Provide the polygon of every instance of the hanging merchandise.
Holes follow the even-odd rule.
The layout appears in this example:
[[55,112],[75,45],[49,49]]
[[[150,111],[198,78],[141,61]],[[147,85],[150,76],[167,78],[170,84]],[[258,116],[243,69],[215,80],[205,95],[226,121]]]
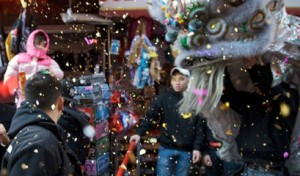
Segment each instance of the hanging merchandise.
[[120,114],[123,126],[124,129],[127,130],[128,130],[134,127],[138,122],[138,118],[137,114],[136,114],[132,111],[122,111],[118,113]]
[[6,67],[8,63],[8,62],[5,50],[4,37],[5,39],[4,35],[4,31],[3,28],[0,28],[0,80],[4,79],[2,77],[2,76],[6,69]]
[[21,52],[26,52],[26,45],[27,39],[30,33],[36,29],[36,24],[32,10],[32,9],[24,5],[22,11],[13,26],[6,39],[5,43],[6,49],[6,53],[9,60],[15,55]]
[[161,75],[160,73],[162,69],[160,65],[160,62],[158,58],[158,54],[155,52],[151,52],[150,55],[151,59],[150,70],[150,75],[154,81],[158,83],[159,84],[161,79]]
[[112,39],[111,41],[110,54],[113,55],[119,55],[120,47],[120,40],[118,40]]
[[[137,29],[136,34],[132,41],[130,46],[130,50],[125,52],[125,54],[127,58],[127,65],[128,67],[131,71],[131,78],[133,79],[132,84],[138,89],[142,89],[147,85],[152,86],[154,83],[153,79],[154,80],[159,81],[159,78],[160,79],[158,75],[151,74],[151,72],[150,67],[152,62],[154,61],[152,68],[153,69],[157,68],[157,71],[160,70],[160,65],[157,58],[158,56],[156,52],[156,48],[154,47],[145,33],[145,22],[141,21]],[[156,77],[152,79],[152,75]]]
[[138,89],[142,89],[144,88],[146,84],[151,85],[152,85],[152,80],[150,76],[150,57],[148,51],[144,48],[142,48],[141,51],[140,56],[137,61],[137,65],[138,65],[135,71],[135,77],[134,75],[133,85]]
[[133,128],[138,122],[138,115],[131,109],[133,109],[132,104],[132,100],[128,93],[124,91],[115,90],[112,95],[110,100],[112,105],[113,113],[109,122],[109,126],[111,131],[116,132],[122,132],[127,131]]
[[114,113],[116,114],[111,115],[111,120],[110,118],[109,125],[110,131],[120,133],[118,132],[122,132],[124,129],[120,116],[120,114],[118,113]]

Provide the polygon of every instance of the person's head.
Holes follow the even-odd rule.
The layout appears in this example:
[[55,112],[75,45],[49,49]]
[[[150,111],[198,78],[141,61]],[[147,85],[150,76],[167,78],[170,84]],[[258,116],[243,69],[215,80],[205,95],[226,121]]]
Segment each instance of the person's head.
[[45,34],[42,32],[37,32],[34,37],[34,46],[39,49],[45,49],[46,43],[47,42]]
[[189,80],[190,74],[189,70],[177,67],[174,67],[171,71],[170,73],[171,77],[171,85],[173,89],[177,92],[184,92],[187,88]]
[[265,66],[258,65],[254,66],[257,68],[254,70],[249,70],[250,73],[251,71],[250,78],[254,87],[255,92],[259,95],[266,95],[268,92],[272,84],[272,81],[273,79],[270,67],[270,64],[266,64]]
[[[39,72],[38,72],[28,79],[25,84],[25,92],[24,90],[25,98],[25,102],[29,104],[30,106],[39,108],[45,112],[46,112],[56,123],[59,118],[61,114],[61,112],[63,108],[63,98],[61,97],[62,93],[61,85],[58,79],[54,76],[52,76],[48,70],[43,70]],[[51,113],[51,115],[48,114]]]
[[60,81],[62,88],[62,95],[64,99],[64,106],[68,106],[72,107],[74,103],[75,104],[78,102],[74,99],[74,95],[75,91],[74,88],[75,84],[72,82],[68,80],[63,79]]

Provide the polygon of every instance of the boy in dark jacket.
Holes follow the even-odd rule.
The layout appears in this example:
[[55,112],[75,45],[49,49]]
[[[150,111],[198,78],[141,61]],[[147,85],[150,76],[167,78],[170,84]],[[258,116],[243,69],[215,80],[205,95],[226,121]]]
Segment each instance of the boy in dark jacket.
[[238,175],[238,173],[242,171],[243,167],[243,164],[238,162],[234,162],[222,160],[217,154],[218,150],[222,147],[222,142],[214,137],[212,131],[208,125],[205,127],[204,132],[206,136],[207,147],[203,152],[203,161],[202,161],[205,167],[205,176],[229,176]]
[[297,90],[292,88],[284,82],[272,87],[273,76],[271,71],[270,64],[262,65],[258,65],[256,58],[250,58],[243,61],[248,68],[247,71],[248,72],[254,87],[255,92],[251,93],[249,92],[237,91],[230,80],[230,76],[227,72],[225,75],[225,87],[221,101],[229,103],[231,108],[242,116],[242,120],[239,133],[236,139],[243,160],[246,164],[244,175],[277,175],[275,176],[284,175],[284,162],[288,159],[291,136],[299,106],[299,96]]
[[199,117],[192,113],[182,114],[178,113],[178,104],[183,97],[183,93],[187,87],[190,75],[189,70],[174,67],[171,71],[171,84],[172,88],[168,89],[164,92],[161,92],[154,100],[145,118],[137,129],[135,135],[131,136],[130,141],[139,142],[140,136],[144,136],[149,129],[156,127],[155,122],[160,123],[160,135],[159,139],[160,145],[157,164],[157,175],[160,176],[174,175],[179,176],[188,176],[191,162],[195,163],[199,161],[201,157],[201,150],[204,148],[202,127],[206,123]]
[[11,127],[8,134],[12,141],[5,154],[2,163],[2,173],[5,173],[10,176],[29,175],[55,175],[59,176],[82,175],[81,172],[79,162],[76,156],[68,147],[62,138],[62,132],[57,125],[57,122],[61,115],[63,107],[63,99],[61,96],[61,86],[59,81],[55,77],[51,76],[49,71],[43,70],[38,72],[25,82],[25,103],[17,110],[15,115],[12,120]]

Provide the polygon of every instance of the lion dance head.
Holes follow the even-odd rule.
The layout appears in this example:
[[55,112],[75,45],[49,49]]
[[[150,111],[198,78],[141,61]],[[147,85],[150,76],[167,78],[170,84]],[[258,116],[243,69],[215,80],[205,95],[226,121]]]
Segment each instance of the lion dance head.
[[[151,17],[159,21],[166,26],[166,31],[165,40],[173,44],[179,52],[174,64],[191,70],[193,76],[190,82],[190,88],[182,102],[181,111],[187,111],[194,110],[198,113],[209,112],[213,110],[220,99],[222,93],[223,77],[225,66],[235,64],[244,58],[253,57],[261,57],[265,55],[280,55],[281,60],[284,55],[290,57],[293,61],[299,59],[299,47],[295,47],[295,41],[298,41],[300,28],[299,19],[290,15],[285,12],[284,4],[282,0],[152,0],[149,10]],[[195,92],[204,96],[202,100],[199,104],[199,97],[195,96]],[[292,50],[296,52],[289,52]]]

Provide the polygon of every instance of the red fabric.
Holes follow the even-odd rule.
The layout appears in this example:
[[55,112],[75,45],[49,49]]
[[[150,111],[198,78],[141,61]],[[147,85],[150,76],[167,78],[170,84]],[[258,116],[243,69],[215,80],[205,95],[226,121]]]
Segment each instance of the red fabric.
[[7,81],[5,85],[3,82],[0,82],[0,96],[1,102],[6,102],[13,98],[14,92],[18,87],[18,81],[16,77],[10,77]]
[[299,16],[300,18],[300,7],[287,7],[287,13],[291,14],[292,15]]
[[110,98],[111,103],[120,103],[120,101],[121,93],[118,91],[116,89]]
[[109,126],[111,131],[115,132],[119,132],[123,131],[124,128],[123,127],[120,117],[119,113],[114,113],[116,114],[112,115],[112,117],[110,121],[109,122]]
[[9,77],[4,86],[7,88],[9,95],[13,95],[15,91],[18,87],[18,79],[15,77]]

